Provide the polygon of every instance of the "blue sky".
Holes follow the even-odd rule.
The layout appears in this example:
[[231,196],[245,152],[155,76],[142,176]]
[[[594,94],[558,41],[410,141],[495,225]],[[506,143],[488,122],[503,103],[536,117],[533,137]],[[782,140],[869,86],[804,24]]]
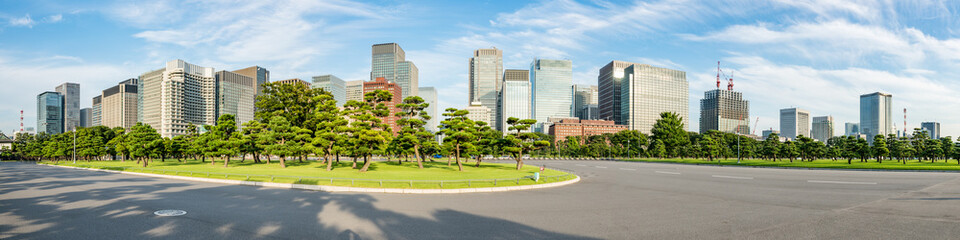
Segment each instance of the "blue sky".
[[778,109],[796,106],[811,111],[814,116],[833,115],[838,126],[834,133],[843,134],[843,122],[859,122],[859,94],[881,91],[893,94],[896,126],[902,129],[902,108],[908,108],[908,128],[918,127],[921,121],[941,121],[944,135],[960,135],[960,40],[960,1],[803,0],[789,1],[689,1],[685,0],[637,1],[244,1],[22,1],[0,0],[0,107],[0,131],[8,133],[18,127],[18,110],[25,110],[25,126],[35,126],[36,95],[66,81],[81,83],[81,107],[89,107],[91,98],[117,82],[163,66],[166,61],[179,58],[195,64],[229,71],[257,64],[270,70],[274,80],[332,73],[346,80],[367,79],[370,66],[370,44],[398,42],[420,69],[420,85],[438,87],[441,108],[466,106],[467,62],[474,49],[494,46],[504,51],[504,68],[526,69],[534,57],[573,60],[575,84],[596,84],[598,69],[612,60],[632,61],[686,71],[690,87],[690,131],[698,130],[699,103],[704,91],[715,87],[716,61],[721,61],[725,70],[735,72],[735,88],[751,101],[751,118],[760,117],[759,129],[779,128]]

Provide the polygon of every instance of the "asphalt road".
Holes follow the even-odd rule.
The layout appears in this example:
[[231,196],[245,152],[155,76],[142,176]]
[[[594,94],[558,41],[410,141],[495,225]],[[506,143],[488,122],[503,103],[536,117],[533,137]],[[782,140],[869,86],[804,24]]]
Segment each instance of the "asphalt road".
[[[4,162],[0,164],[0,239],[132,239],[155,238],[186,239],[609,239],[957,239],[960,234],[960,173],[765,169],[599,161],[527,161],[532,164],[575,170],[583,179],[580,183],[557,188],[511,192],[443,195],[365,194],[335,193],[225,185],[143,177]],[[164,209],[187,210],[187,215],[172,217],[155,216],[152,212]]]

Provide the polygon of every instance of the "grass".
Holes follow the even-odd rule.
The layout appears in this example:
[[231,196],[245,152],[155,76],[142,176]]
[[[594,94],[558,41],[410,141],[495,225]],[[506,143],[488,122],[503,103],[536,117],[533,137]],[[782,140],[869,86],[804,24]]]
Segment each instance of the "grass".
[[[182,163],[175,160],[152,160],[147,168],[143,168],[134,161],[78,161],[76,165],[69,161],[61,161],[56,165],[160,174],[210,178],[268,182],[380,188],[445,189],[511,186],[539,184],[574,179],[574,175],[560,171],[548,169],[541,173],[540,182],[535,182],[529,177],[539,170],[539,166],[526,165],[522,170],[517,171],[514,164],[482,163],[480,168],[464,163],[464,171],[458,171],[455,163],[450,166],[444,161],[424,162],[424,169],[419,169],[415,162],[405,162],[400,165],[395,161],[390,162],[374,161],[367,172],[361,173],[356,169],[351,168],[352,162],[345,158],[341,158],[340,165],[334,165],[334,171],[326,171],[326,165],[315,161],[286,161],[287,168],[281,168],[278,161],[273,161],[269,164],[261,163],[254,163],[250,160],[241,163],[237,160],[231,160],[229,167],[223,167],[223,162],[218,160],[215,164],[191,160]],[[53,162],[46,161],[42,163],[53,165]],[[358,161],[358,168],[362,165],[362,161]]]
[[644,158],[642,159],[624,159],[624,161],[652,162],[673,163],[708,165],[729,165],[744,166],[767,167],[802,168],[822,168],[845,169],[876,169],[899,170],[927,170],[950,171],[960,171],[960,167],[955,160],[948,160],[948,162],[941,160],[932,163],[929,161],[917,162],[917,160],[909,160],[904,164],[895,160],[885,159],[881,164],[874,160],[870,159],[863,163],[858,159],[854,159],[851,164],[848,164],[846,159],[839,159],[835,161],[830,159],[820,159],[812,161],[803,161],[795,160],[791,162],[787,159],[783,159],[778,161],[749,159],[744,159],[739,164],[735,158],[726,159],[715,159],[711,162],[704,159],[654,159]]

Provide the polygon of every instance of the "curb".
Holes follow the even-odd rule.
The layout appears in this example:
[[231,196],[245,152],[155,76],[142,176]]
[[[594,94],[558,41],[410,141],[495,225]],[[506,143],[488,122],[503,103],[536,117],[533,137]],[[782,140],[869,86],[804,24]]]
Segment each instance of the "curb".
[[452,189],[411,189],[389,188],[368,188],[318,185],[278,183],[219,179],[201,178],[197,177],[177,176],[147,173],[129,172],[101,169],[84,168],[67,166],[41,164],[47,166],[94,171],[123,174],[151,177],[155,177],[190,181],[238,185],[254,186],[275,188],[298,189],[328,192],[381,193],[412,194],[441,194],[474,193],[502,192],[548,188],[563,186],[579,182],[581,178],[577,176],[573,179],[560,182],[541,184],[505,187],[474,188]]
[[724,167],[747,168],[761,168],[776,169],[799,170],[819,170],[842,171],[878,172],[924,172],[947,173],[960,173],[960,170],[926,170],[904,169],[876,169],[854,168],[822,168],[800,167],[763,166],[730,165],[707,164],[697,163],[660,162],[635,161],[627,160],[612,160],[610,161],[656,164],[681,165],[715,167]]

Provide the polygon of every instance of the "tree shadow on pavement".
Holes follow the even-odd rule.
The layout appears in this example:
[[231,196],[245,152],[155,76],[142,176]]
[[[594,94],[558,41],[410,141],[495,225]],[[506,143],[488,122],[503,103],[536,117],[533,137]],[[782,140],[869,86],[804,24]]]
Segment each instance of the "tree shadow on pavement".
[[[482,216],[450,209],[437,209],[414,216],[377,207],[378,196],[369,194],[335,193],[202,183],[51,167],[19,163],[0,163],[0,239],[132,239],[155,238],[184,239],[240,239],[263,238],[302,239],[591,239],[586,237],[547,231],[512,221]],[[152,212],[164,209],[186,210],[187,215],[172,217],[155,216]],[[428,198],[443,198],[440,194]],[[431,204],[426,200],[420,204]]]

